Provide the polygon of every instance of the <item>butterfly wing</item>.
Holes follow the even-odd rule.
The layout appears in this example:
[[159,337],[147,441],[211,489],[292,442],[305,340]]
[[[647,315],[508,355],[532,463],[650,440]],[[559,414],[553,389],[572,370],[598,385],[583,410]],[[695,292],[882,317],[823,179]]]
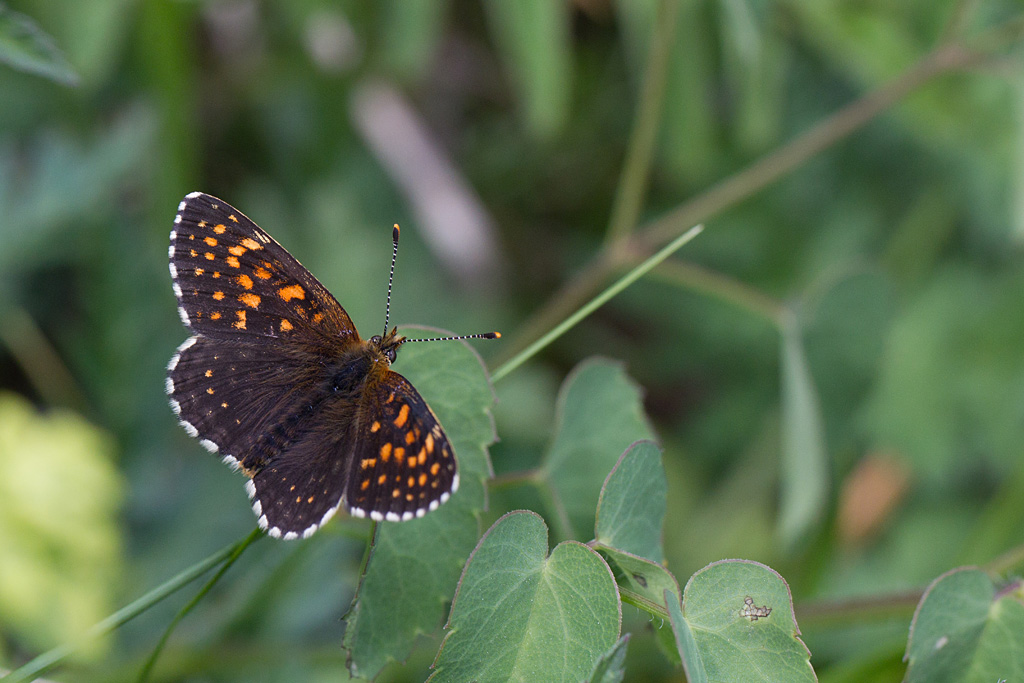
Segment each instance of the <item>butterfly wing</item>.
[[250,477],[287,450],[303,435],[304,423],[312,419],[311,406],[322,400],[323,359],[334,357],[359,344],[359,336],[349,317],[332,295],[288,252],[237,209],[211,195],[192,193],[181,202],[170,237],[169,266],[182,320],[196,334],[181,345],[168,366],[166,389],[172,406],[187,432],[231,465],[241,466]]
[[358,342],[359,335],[344,309],[323,285],[281,246],[241,212],[219,199],[196,191],[181,201],[170,238],[169,267],[182,321],[194,332],[205,335],[238,339],[257,337],[296,338],[309,345]]
[[423,516],[445,502],[458,489],[459,477],[454,451],[436,416],[410,382],[395,371],[383,370],[379,375],[371,375],[358,412],[357,432],[359,436],[351,462],[345,496],[346,505],[352,515],[380,520],[401,521]]
[[241,466],[250,477],[289,446],[310,404],[316,402],[318,393],[316,357],[303,354],[300,350],[283,351],[277,344],[257,344],[196,334],[181,345],[169,364],[166,388],[172,408],[185,430],[211,452],[218,453],[232,468]]

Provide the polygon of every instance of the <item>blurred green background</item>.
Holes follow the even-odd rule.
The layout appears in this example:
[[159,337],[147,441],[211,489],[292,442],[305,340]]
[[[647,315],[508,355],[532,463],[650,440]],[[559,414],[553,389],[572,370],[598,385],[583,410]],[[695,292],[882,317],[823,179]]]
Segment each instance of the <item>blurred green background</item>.
[[[566,300],[563,288],[607,251],[610,218],[627,196],[639,201],[636,233],[759,160],[766,162],[732,200],[686,213],[707,230],[666,264],[497,384],[495,469],[507,479],[535,465],[550,436],[557,387],[571,367],[595,353],[622,360],[643,389],[669,472],[668,565],[681,581],[712,560],[739,556],[770,564],[789,580],[798,613],[828,615],[827,600],[891,595],[922,586],[954,565],[986,562],[1024,542],[1024,134],[1024,70],[1017,41],[1024,10],[1015,0],[913,0],[899,3],[826,0],[327,1],[23,0],[0,6],[0,665],[11,666],[62,642],[195,561],[244,536],[254,523],[240,480],[179,428],[163,394],[165,364],[184,337],[166,266],[168,232],[181,196],[198,189],[229,200],[277,238],[335,294],[367,337],[381,325],[392,222],[404,226],[391,319],[471,333],[499,329],[505,339],[476,345],[492,369],[535,336],[534,317]],[[335,523],[306,544],[259,543],[179,628],[157,670],[157,680],[338,680],[346,661],[339,644],[364,545]],[[809,616],[801,625],[821,680],[899,680],[912,600],[893,614],[842,626]],[[58,680],[117,680],[133,675],[185,597],[177,596],[86,651]],[[627,606],[623,628],[632,632],[627,681],[683,680],[656,649],[653,626]],[[438,643],[435,633],[408,663],[387,668],[383,681],[423,680]],[[863,114],[885,83],[903,84],[891,104],[846,132],[830,116],[839,110]],[[506,485],[491,491],[491,514],[538,503],[528,490]],[[659,116],[649,164],[633,127],[645,102]],[[774,152],[817,126],[826,141],[820,154]],[[664,80],[645,80],[659,27],[665,44]],[[623,167],[632,152],[641,171],[628,176],[635,189],[623,195]],[[625,239],[637,259],[652,245]]]

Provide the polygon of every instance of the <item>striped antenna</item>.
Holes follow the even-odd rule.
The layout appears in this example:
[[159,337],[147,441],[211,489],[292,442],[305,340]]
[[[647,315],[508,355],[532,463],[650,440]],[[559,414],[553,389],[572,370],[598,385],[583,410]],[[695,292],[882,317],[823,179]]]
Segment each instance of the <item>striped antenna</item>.
[[[383,334],[382,339],[387,337],[390,314],[390,303],[396,262],[397,258],[400,229],[397,223],[393,227],[393,252],[389,277],[386,305],[386,314]],[[468,339],[497,339],[501,337],[500,332],[488,332],[475,334],[435,338],[402,339],[401,343],[405,343],[435,341],[446,341]]]
[[489,332],[485,333],[434,338],[403,339],[402,343],[422,342],[443,341],[470,339],[497,339],[501,338],[500,332]]
[[390,270],[387,294],[386,307],[386,316],[382,338],[387,336],[390,313],[390,304],[395,267],[397,258],[400,229],[397,223],[393,227],[393,252]]

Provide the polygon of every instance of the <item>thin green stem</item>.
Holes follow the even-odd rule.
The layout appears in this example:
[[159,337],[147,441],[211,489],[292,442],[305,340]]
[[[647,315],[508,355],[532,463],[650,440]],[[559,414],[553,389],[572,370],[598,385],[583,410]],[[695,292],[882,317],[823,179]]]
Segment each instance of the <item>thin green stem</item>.
[[657,11],[654,35],[644,76],[635,122],[627,149],[627,154],[613,205],[604,248],[611,248],[626,239],[636,226],[648,185],[654,149],[663,109],[665,87],[677,20],[678,0],[662,0]]
[[140,673],[137,680],[142,683],[147,680],[166,643],[178,624],[201,600],[213,587],[248,547],[255,541],[263,536],[263,532],[256,527],[245,539],[236,544],[228,557],[218,570],[186,605],[179,611],[168,625]]
[[652,272],[652,276],[673,284],[710,295],[763,317],[777,327],[781,327],[786,308],[783,303],[740,281],[691,263],[673,262],[665,262]]
[[234,543],[220,550],[203,560],[195,564],[88,629],[83,637],[73,642],[63,644],[39,655],[24,665],[0,679],[4,683],[20,683],[34,679],[62,661],[85,643],[111,632],[147,610],[233,555],[238,544]]
[[521,352],[495,370],[492,376],[492,381],[496,382],[503,378],[599,308],[620,293],[695,237],[703,230],[703,226],[694,226],[617,281]]
[[1009,550],[985,565],[985,570],[999,574],[1003,574],[1020,571],[1021,567],[1024,567],[1024,545],[1020,545]]

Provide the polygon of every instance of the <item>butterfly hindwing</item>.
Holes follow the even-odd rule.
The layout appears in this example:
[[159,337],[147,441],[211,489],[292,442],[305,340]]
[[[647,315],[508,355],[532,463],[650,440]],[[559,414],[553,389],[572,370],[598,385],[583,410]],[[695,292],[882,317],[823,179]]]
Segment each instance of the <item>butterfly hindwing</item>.
[[358,341],[358,334],[349,316],[325,287],[280,245],[241,212],[225,202],[210,195],[194,192],[181,201],[170,238],[169,266],[183,322],[195,332],[209,336],[296,338],[311,344]]
[[360,408],[357,429],[359,434],[351,464],[346,491],[346,505],[353,516],[367,516],[377,520],[400,521],[422,516],[446,501],[458,489],[458,471],[454,451],[436,416],[410,382],[394,371],[387,370],[378,378],[371,378],[372,391],[365,391]]
[[342,501],[354,444],[353,421],[331,424],[315,420],[311,428],[303,430],[287,450],[260,470],[246,486],[259,524],[269,535],[287,540],[311,535],[334,515]]
[[315,358],[294,350],[289,354],[278,344],[254,344],[232,339],[221,339],[198,335],[190,338],[180,346],[168,366],[167,391],[172,407],[188,433],[201,440],[201,444],[233,466],[241,466],[250,475],[287,448],[299,428],[308,404],[316,401],[319,364]]

